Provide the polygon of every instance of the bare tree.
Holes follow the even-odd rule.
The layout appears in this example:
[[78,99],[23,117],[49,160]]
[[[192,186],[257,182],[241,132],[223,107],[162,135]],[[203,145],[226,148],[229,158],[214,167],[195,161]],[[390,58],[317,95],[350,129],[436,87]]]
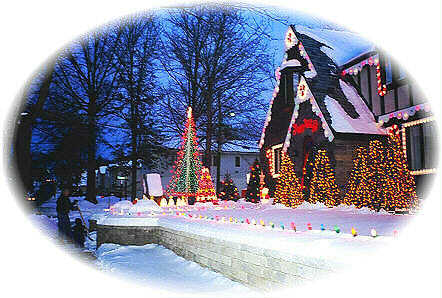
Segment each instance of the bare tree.
[[96,202],[96,174],[95,176],[98,126],[97,124],[100,119],[109,113],[108,108],[113,99],[116,85],[116,76],[114,55],[115,47],[115,43],[118,37],[107,32],[94,32],[75,42],[67,49],[61,55],[56,66],[55,77],[55,84],[58,89],[61,96],[55,99],[60,106],[75,106],[77,111],[81,114],[85,116],[87,129],[87,155],[88,159],[87,166],[87,199],[92,202]]
[[238,139],[251,139],[256,137],[260,123],[255,123],[256,113],[262,113],[263,109],[261,94],[266,90],[271,88],[268,72],[272,61],[267,49],[266,33],[268,29],[268,19],[264,18],[257,19],[247,15],[246,11],[233,8],[222,8],[201,6],[171,10],[168,17],[169,25],[163,43],[162,63],[169,77],[169,83],[163,108],[166,128],[170,128],[168,132],[175,132],[180,126],[186,105],[193,106],[198,129],[205,132],[200,137],[205,145],[204,164],[210,167],[211,153],[214,148],[213,143],[217,144],[217,150],[221,151],[222,145],[228,141]]
[[119,102],[115,103],[116,107],[114,115],[121,127],[124,135],[128,142],[121,145],[129,148],[128,158],[131,162],[131,174],[132,178],[131,193],[131,199],[134,200],[136,196],[137,176],[137,167],[141,159],[148,163],[152,163],[152,157],[158,144],[159,136],[152,107],[156,96],[157,82],[156,71],[158,70],[157,63],[159,39],[159,25],[151,14],[126,19],[119,24],[116,29],[119,38],[116,47],[115,53],[117,62]]
[[50,88],[53,78],[55,59],[52,59],[42,71],[33,81],[25,94],[25,98],[24,99],[25,105],[20,114],[14,138],[14,156],[18,174],[23,185],[24,190],[28,192],[33,190],[33,186],[31,172],[32,164],[31,147],[31,143],[33,126],[42,113],[44,105],[48,97]]

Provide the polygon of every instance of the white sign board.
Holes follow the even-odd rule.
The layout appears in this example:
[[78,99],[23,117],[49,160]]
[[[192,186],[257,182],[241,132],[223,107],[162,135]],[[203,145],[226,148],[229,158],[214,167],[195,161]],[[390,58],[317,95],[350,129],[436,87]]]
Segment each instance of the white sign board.
[[163,194],[163,190],[161,180],[161,178],[159,174],[153,173],[155,174],[145,174],[145,178],[143,182],[144,188],[144,192],[151,196],[155,196],[155,197],[164,195]]

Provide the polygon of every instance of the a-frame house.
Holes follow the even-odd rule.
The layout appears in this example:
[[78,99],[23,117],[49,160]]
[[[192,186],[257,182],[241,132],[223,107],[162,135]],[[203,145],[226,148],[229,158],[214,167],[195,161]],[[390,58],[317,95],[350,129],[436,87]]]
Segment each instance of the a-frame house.
[[[300,26],[290,26],[285,36],[285,56],[281,65],[275,72],[277,84],[273,94],[259,143],[261,158],[266,177],[266,182],[273,194],[280,169],[281,153],[286,151],[294,163],[296,173],[303,180],[309,181],[305,168],[307,164],[314,156],[317,149],[325,149],[336,171],[336,181],[341,191],[345,186],[346,179],[353,165],[352,160],[354,149],[360,145],[366,145],[371,139],[384,139],[387,135],[386,130],[376,122],[375,117],[363,97],[357,85],[341,73],[339,66],[340,60],[346,59],[337,54],[335,47],[311,30]],[[333,32],[337,45],[342,38],[350,43],[352,39],[346,32]],[[359,50],[362,54],[373,49],[356,44],[350,54],[354,57]],[[340,44],[344,47],[352,45]]]

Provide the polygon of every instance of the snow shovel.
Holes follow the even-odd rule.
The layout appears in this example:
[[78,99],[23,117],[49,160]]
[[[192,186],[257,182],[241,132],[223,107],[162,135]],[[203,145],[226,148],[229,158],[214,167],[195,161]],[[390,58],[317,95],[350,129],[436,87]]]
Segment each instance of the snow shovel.
[[87,232],[86,236],[90,239],[88,240],[94,241],[94,239],[92,239],[89,235],[89,230],[86,224],[82,214],[81,210],[77,204],[77,208],[79,212],[81,220],[82,220],[84,226],[85,226]]

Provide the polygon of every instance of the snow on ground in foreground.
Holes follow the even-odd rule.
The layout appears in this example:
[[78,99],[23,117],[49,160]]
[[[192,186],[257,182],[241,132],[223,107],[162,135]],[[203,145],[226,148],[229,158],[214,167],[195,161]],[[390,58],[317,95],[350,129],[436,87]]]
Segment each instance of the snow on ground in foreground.
[[[78,205],[82,213],[84,219],[88,224],[88,220],[94,216],[98,216],[102,215],[107,214],[106,209],[115,204],[119,202],[125,202],[122,204],[128,204],[132,205],[129,201],[123,200],[117,197],[112,196],[101,198],[97,196],[98,204],[94,204],[86,200],[84,196],[82,197],[70,197],[71,202],[78,199]],[[56,208],[56,201],[58,197],[54,197],[49,200],[38,207],[39,211],[44,214],[51,217],[57,217]],[[75,218],[80,218],[80,211],[71,211],[70,216],[71,222],[74,222]]]
[[[393,230],[401,230],[413,215],[395,215],[384,212],[377,212],[364,208],[360,209],[350,206],[339,206],[331,209],[321,204],[313,204],[305,203],[295,209],[289,208],[281,205],[261,204],[254,204],[241,201],[238,202],[221,202],[219,206],[204,204],[174,208],[165,207],[162,213],[118,214],[110,214],[99,217],[99,224],[137,226],[142,225],[159,226],[204,236],[275,250],[287,256],[300,256],[319,258],[330,263],[349,264],[363,255],[371,254],[395,240]],[[258,225],[230,222],[230,218],[255,220]],[[379,236],[375,238],[370,236],[370,231],[374,227]],[[298,232],[289,230],[291,221],[295,223]],[[351,228],[356,228],[358,234],[357,238],[351,235]],[[334,230],[335,224],[342,231],[338,234]],[[259,224],[260,220],[265,221],[265,228]],[[187,214],[185,216],[177,216],[175,212]],[[306,229],[309,222],[312,226],[313,230]],[[270,221],[275,224],[275,229],[269,226]],[[326,228],[323,232],[320,228],[321,224]],[[216,217],[220,220],[209,220]],[[281,229],[281,223],[286,229]]]
[[[286,229],[290,228],[291,221],[295,224],[298,231],[306,231],[308,222],[311,224],[314,230],[319,230],[322,224],[326,230],[333,230],[335,226],[339,227],[342,233],[351,233],[351,229],[355,228],[359,235],[369,236],[372,228],[377,230],[378,235],[387,236],[393,236],[393,231],[396,230],[400,231],[413,216],[411,215],[395,215],[384,211],[376,212],[367,208],[358,209],[352,206],[341,205],[333,208],[329,208],[322,203],[312,204],[305,202],[296,209],[286,207],[280,204],[273,205],[269,204],[255,204],[242,201],[237,202],[220,202],[220,206],[215,206],[210,203],[202,204],[200,203],[193,206],[175,207],[172,208],[168,207],[161,208],[167,215],[161,215],[162,213],[154,213],[160,215],[152,218],[151,213],[116,214],[102,213],[94,217],[100,219],[102,223],[107,221],[117,225],[139,225],[145,222],[150,223],[152,219],[161,218],[166,218],[172,220],[183,217],[175,216],[176,212],[189,214],[193,216],[224,217],[226,221],[229,221],[229,217],[245,220],[247,218],[251,221],[253,219],[259,223],[260,219],[264,221],[267,226],[269,222],[274,223],[277,229],[283,224]],[[220,225],[221,229],[228,227],[219,220],[211,222]],[[243,225],[247,227],[251,228],[250,225]],[[193,220],[186,217],[188,221]],[[206,221],[208,224],[212,221]]]
[[154,244],[149,244],[142,246],[122,246],[114,244],[103,244],[97,251],[97,256],[99,265],[102,270],[112,272],[112,274],[117,273],[122,277],[148,286],[157,287],[170,291],[197,293],[222,293],[228,290],[229,293],[240,295],[252,292],[252,290],[239,283],[232,281],[220,274],[209,270],[200,266],[194,262],[188,261],[162,246]]
[[[111,214],[108,208],[117,203],[122,206],[133,207],[130,202],[114,197],[98,198],[99,203],[95,205],[81,198],[70,198],[78,199],[80,208],[86,221],[91,217],[103,222],[109,221],[113,224],[130,225],[158,225],[168,228],[276,250],[284,255],[298,257],[308,256],[323,260],[330,265],[351,265],[356,259],[373,254],[379,248],[384,247],[396,239],[392,236],[394,230],[398,230],[400,235],[403,228],[412,215],[393,215],[384,211],[375,212],[366,208],[358,209],[352,206],[339,206],[331,209],[321,204],[304,203],[296,209],[289,208],[279,204],[255,204],[242,201],[234,202],[222,202],[217,206],[210,203],[179,207],[164,207],[158,212],[152,211],[146,212],[126,213],[122,215]],[[154,286],[158,285],[167,290],[209,291],[221,292],[228,288],[240,294],[246,293],[249,289],[222,276],[176,255],[171,251],[161,246],[152,244],[140,247],[105,244],[97,250],[98,265],[103,271],[117,272],[121,275],[144,284]],[[40,211],[43,215],[33,215],[31,219],[49,234],[51,238],[56,238],[57,224],[55,207],[57,201],[53,199],[41,205]],[[240,219],[263,220],[267,226],[229,223],[229,217]],[[85,250],[95,250],[95,242],[87,240]],[[194,219],[198,216],[219,217],[220,221],[205,219]],[[375,228],[380,236],[373,238],[369,236],[371,228]],[[352,226],[358,231],[359,236],[353,238],[350,233]],[[79,216],[79,211],[73,211],[70,216],[72,221]],[[297,232],[288,230],[292,221],[296,224]],[[190,214],[194,217],[176,216],[176,212]],[[332,230],[335,225],[339,226],[342,232],[338,234]],[[307,222],[312,225],[313,231],[307,231]],[[273,229],[267,225],[271,221],[277,226]],[[320,230],[321,223],[326,227],[325,231]],[[89,235],[95,240],[96,232]],[[285,226],[285,231],[280,228],[281,223]]]
[[[243,297],[247,294],[254,293],[254,291],[239,283],[232,281],[220,274],[204,268],[193,262],[188,261],[162,246],[154,244],[150,244],[143,246],[122,246],[114,244],[102,244],[95,254],[98,259],[93,262],[97,265],[98,269],[111,274],[116,274],[120,277],[128,279],[142,285],[157,288],[161,288],[168,291],[195,293],[210,293],[223,292],[227,291],[234,296],[239,295]],[[85,243],[85,248],[81,249],[76,247],[72,244],[59,241],[58,237],[57,219],[42,215],[31,214],[29,219],[38,227],[53,241],[55,245],[66,250],[68,253],[78,253],[82,251],[95,251],[96,245],[96,232],[89,233],[90,240],[87,236]]]
[[85,248],[80,248],[76,247],[73,243],[68,243],[65,241],[61,241],[58,236],[58,222],[57,218],[49,217],[45,215],[30,214],[29,218],[33,224],[41,230],[50,240],[54,242],[54,244],[65,249],[70,252],[74,252],[75,253],[83,251],[94,251],[96,247],[96,232],[89,233],[87,238],[85,236]]

